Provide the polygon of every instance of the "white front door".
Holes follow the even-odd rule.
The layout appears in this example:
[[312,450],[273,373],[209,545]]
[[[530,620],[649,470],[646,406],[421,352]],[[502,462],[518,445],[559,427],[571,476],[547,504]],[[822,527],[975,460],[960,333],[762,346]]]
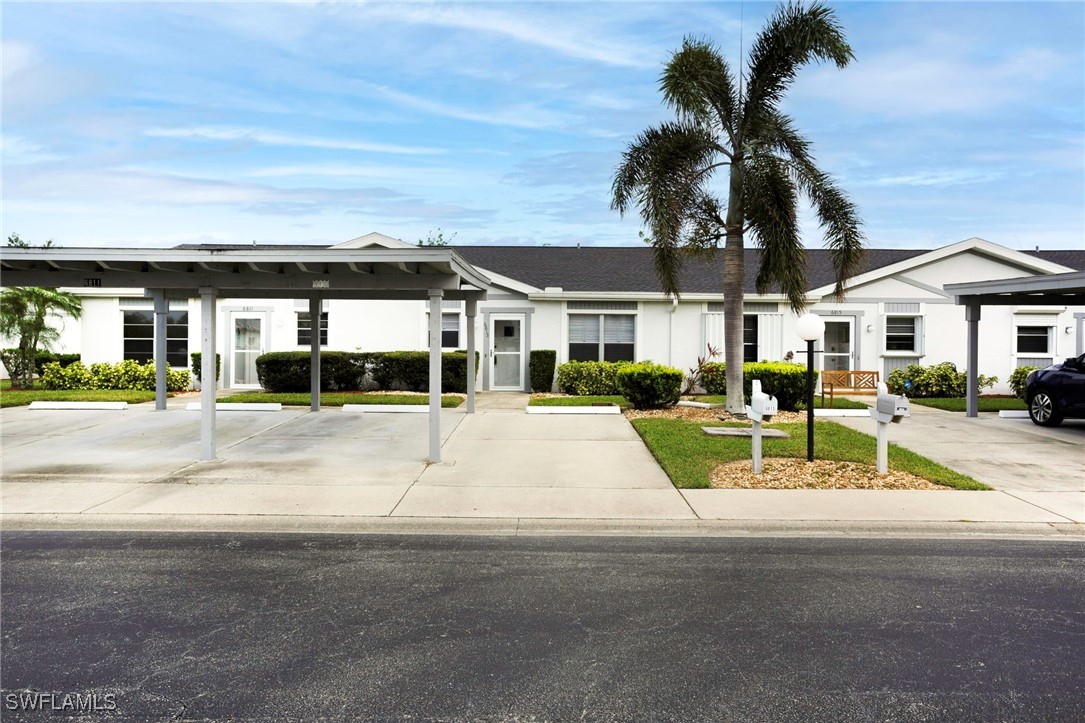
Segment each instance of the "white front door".
[[233,388],[259,388],[255,359],[264,352],[265,313],[232,313],[230,335],[231,341],[231,360],[229,386]]
[[823,351],[824,363],[824,369],[828,371],[852,370],[853,342],[853,319],[848,319],[825,319],[824,347]]
[[523,317],[491,317],[491,389],[497,391],[522,391],[524,386],[523,379],[523,354],[524,350]]

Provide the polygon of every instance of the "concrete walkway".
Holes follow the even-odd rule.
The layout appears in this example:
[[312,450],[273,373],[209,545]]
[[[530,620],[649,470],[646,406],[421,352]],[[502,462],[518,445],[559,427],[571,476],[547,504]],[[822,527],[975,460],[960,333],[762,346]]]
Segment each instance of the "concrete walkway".
[[[197,463],[199,415],[178,409],[155,413],[151,405],[136,405],[125,411],[38,411],[2,409],[2,525],[4,529],[269,530],[618,534],[1051,534],[1081,538],[1085,514],[1080,486],[1042,489],[1014,488],[996,492],[810,490],[676,490],[623,416],[524,415],[525,395],[479,395],[478,414],[442,410],[444,464],[426,466],[426,414],[344,414],[333,408],[315,414],[295,407],[279,412],[232,412],[219,414],[220,460]],[[1001,443],[1004,454],[1074,455],[1082,449],[1054,437],[1024,445]],[[931,417],[927,434],[956,435],[963,416]],[[911,432],[921,440],[926,419],[921,412],[892,431],[896,440]],[[972,434],[982,437],[999,423],[984,419]]]

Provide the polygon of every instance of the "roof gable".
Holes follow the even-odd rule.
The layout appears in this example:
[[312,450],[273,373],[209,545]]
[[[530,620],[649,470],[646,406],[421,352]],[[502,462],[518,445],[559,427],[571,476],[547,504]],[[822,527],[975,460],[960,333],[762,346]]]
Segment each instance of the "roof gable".
[[372,232],[361,236],[329,247],[335,249],[366,248],[372,247],[395,248],[412,248],[417,246],[377,232]]

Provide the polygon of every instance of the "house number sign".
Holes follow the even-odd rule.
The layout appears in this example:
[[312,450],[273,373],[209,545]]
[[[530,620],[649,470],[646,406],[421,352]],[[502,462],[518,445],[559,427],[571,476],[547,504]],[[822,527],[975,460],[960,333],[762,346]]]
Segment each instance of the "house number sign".
[[84,277],[83,281],[84,283],[84,287],[102,287],[102,282],[101,278],[95,277]]
[[323,289],[330,288],[330,280],[312,280],[312,288]]

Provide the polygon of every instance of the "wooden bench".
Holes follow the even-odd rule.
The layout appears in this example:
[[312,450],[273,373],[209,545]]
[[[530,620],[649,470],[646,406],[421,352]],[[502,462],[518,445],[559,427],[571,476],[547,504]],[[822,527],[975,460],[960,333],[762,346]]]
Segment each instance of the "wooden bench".
[[880,380],[879,371],[849,370],[828,370],[821,372],[822,398],[822,407],[825,408],[825,395],[828,391],[831,408],[833,401],[835,392],[861,394],[873,394],[877,392],[877,386]]

